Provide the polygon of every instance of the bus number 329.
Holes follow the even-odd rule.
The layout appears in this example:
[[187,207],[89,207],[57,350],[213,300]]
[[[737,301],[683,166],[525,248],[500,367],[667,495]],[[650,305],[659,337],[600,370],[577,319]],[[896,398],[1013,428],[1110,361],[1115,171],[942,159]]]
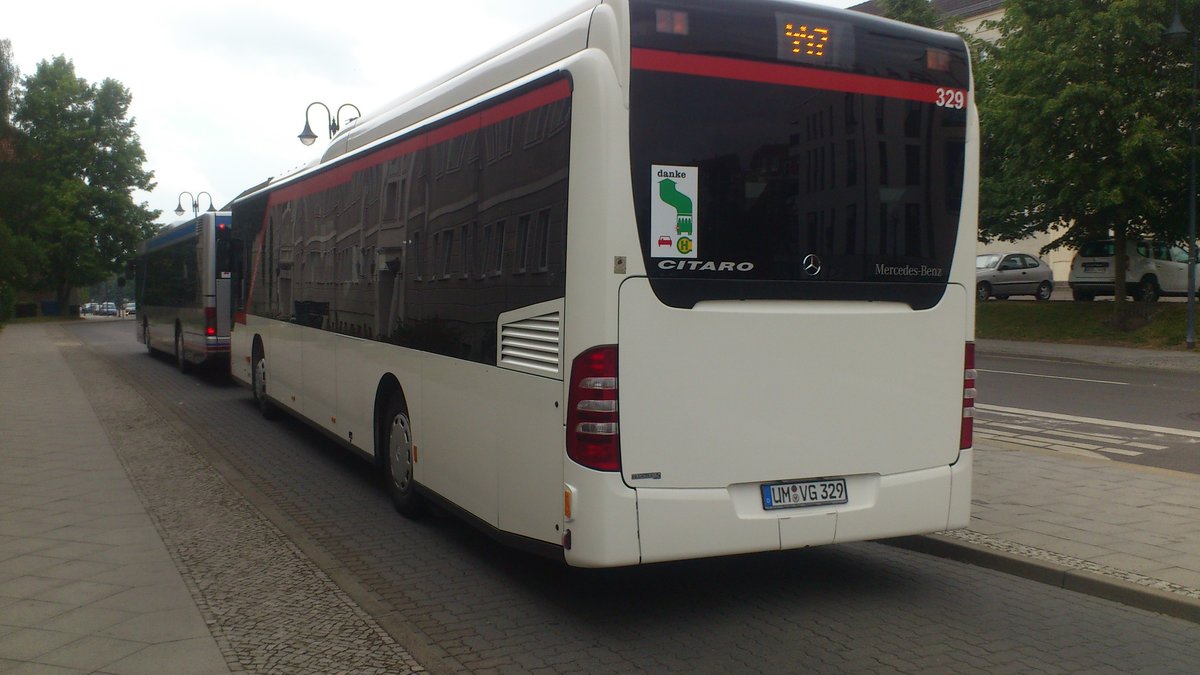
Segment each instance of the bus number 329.
[[963,90],[950,88],[938,87],[936,90],[936,97],[935,104],[939,107],[950,108],[958,110],[965,108],[966,104],[966,94]]

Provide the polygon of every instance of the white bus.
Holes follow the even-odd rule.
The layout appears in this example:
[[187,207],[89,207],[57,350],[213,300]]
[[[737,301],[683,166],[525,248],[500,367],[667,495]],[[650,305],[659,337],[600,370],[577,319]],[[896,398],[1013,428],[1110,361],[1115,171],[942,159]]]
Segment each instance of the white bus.
[[138,341],[144,343],[150,352],[161,351],[173,354],[180,370],[186,372],[193,366],[215,363],[228,369],[234,288],[241,281],[239,251],[233,248],[231,213],[210,211],[166,229],[140,245],[137,259],[135,296],[138,304]]
[[860,14],[778,0],[716,1],[591,0],[517,42],[354,124],[334,139],[319,163],[246,194],[232,206],[235,226],[246,235],[248,290],[233,333],[234,372],[267,411],[282,407],[379,464],[399,511],[414,516],[431,500],[502,539],[550,553],[575,566],[615,566],[800,547],[949,529],[968,524],[972,462],[974,258],[976,233],[978,133],[966,47],[958,37]]

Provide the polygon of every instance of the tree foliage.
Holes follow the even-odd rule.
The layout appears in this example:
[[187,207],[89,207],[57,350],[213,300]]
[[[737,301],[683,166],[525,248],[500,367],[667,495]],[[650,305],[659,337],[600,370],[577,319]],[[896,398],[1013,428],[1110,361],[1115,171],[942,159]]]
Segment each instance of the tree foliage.
[[[0,40],[0,205],[9,200],[2,168],[12,162],[15,156],[15,133],[11,125],[12,108],[15,97],[15,86],[19,73],[12,55],[10,40]],[[4,220],[0,211],[0,294],[9,297],[20,279],[25,275],[24,259],[30,254],[29,242],[16,236]],[[0,321],[4,318],[4,311],[0,307]]]
[[16,82],[19,73],[12,55],[11,42],[6,39],[0,41],[0,137],[3,137],[10,128],[10,123],[14,98]]
[[876,0],[876,5],[884,17],[915,25],[949,31],[955,31],[959,28],[957,21],[937,10],[929,0]]
[[[73,63],[62,56],[39,63],[35,73],[21,80],[21,89],[12,96],[11,125],[4,120],[9,152],[0,155],[0,223],[0,237],[10,238],[9,260],[0,259],[0,274],[8,273],[11,284],[25,289],[54,291],[61,306],[67,304],[72,288],[88,285],[119,272],[139,241],[152,232],[157,212],[133,201],[133,189],[151,190],[154,183],[130,115],[131,92],[111,78],[95,86],[76,76]],[[0,54],[0,76],[11,61],[9,52]]]
[[[1185,220],[1187,137],[1191,57],[1187,44],[1173,45],[1161,35],[1174,7],[1166,0],[1006,0],[1004,18],[997,24],[1001,36],[980,64],[975,77],[983,138],[981,194],[981,239],[1017,240],[1042,231],[1058,235],[1047,249],[1113,233],[1120,251],[1127,236],[1152,235],[1179,240]],[[1123,299],[1124,259],[1117,256],[1117,299]],[[1182,3],[1186,17],[1193,3]]]

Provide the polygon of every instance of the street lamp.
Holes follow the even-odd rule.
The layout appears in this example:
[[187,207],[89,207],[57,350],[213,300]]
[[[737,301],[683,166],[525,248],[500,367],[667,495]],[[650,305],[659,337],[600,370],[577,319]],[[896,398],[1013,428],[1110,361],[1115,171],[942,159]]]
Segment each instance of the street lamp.
[[341,121],[340,117],[343,109],[348,107],[354,109],[357,116],[348,119],[346,123],[350,123],[362,116],[361,113],[355,105],[347,103],[338,107],[336,114],[331,113],[330,108],[321,102],[311,102],[306,109],[304,130],[298,135],[299,140],[306,146],[312,145],[316,141],[317,136],[312,130],[308,119],[311,108],[315,105],[319,105],[324,108],[327,114],[329,137],[331,139],[336,135],[341,126]]
[[191,206],[194,216],[198,216],[199,210],[198,200],[201,195],[208,196],[210,204],[206,212],[215,212],[213,201],[211,196],[207,191],[202,191],[194,196],[189,191],[182,191],[177,199],[177,207],[174,212],[178,216],[184,215],[185,211],[183,207],[181,199],[184,194],[188,195],[191,202]]
[[1190,135],[1189,146],[1189,176],[1188,197],[1189,207],[1188,230],[1188,278],[1185,345],[1188,350],[1195,349],[1195,318],[1197,247],[1196,214],[1196,127],[1195,118],[1197,107],[1197,37],[1183,26],[1177,2],[1170,26],[1163,33],[1164,38],[1179,39],[1191,37],[1191,102],[1188,115],[1188,123]]

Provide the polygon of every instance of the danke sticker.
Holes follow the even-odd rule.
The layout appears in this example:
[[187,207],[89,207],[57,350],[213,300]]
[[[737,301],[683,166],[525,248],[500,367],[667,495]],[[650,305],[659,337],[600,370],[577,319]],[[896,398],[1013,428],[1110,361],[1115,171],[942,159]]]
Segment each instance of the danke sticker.
[[697,224],[698,220],[698,167],[686,166],[652,165],[651,216],[651,258],[696,258],[698,254]]

